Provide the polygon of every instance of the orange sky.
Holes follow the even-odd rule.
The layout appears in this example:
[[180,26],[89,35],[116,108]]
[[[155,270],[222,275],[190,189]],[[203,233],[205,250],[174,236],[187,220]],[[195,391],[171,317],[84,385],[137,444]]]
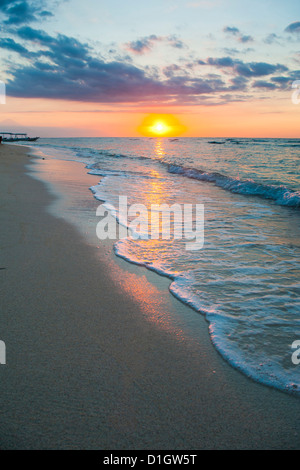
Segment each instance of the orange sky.
[[299,115],[300,105],[292,104],[290,92],[286,92],[273,101],[267,100],[260,100],[213,106],[199,106],[171,107],[163,109],[125,105],[114,106],[56,100],[7,98],[6,105],[1,105],[0,131],[10,128],[21,131],[27,129],[31,132],[42,137],[69,136],[140,136],[138,129],[148,113],[169,113],[175,115],[186,129],[184,136],[204,136],[270,137],[299,137]]
[[300,87],[299,55],[300,23],[294,0],[273,0],[274,8],[270,8],[269,2],[228,0],[183,2],[171,0],[154,0],[141,4],[137,0],[108,2],[71,0],[64,2],[23,0],[9,0],[1,3],[0,60],[0,101],[3,94],[1,87],[6,86],[7,104],[0,104],[0,131],[17,131],[44,137],[83,136],[137,136],[145,133],[141,128],[144,118],[153,113],[174,115],[179,121],[167,134],[176,136],[175,127],[180,135],[200,137],[299,137],[299,105],[291,103],[293,92]]

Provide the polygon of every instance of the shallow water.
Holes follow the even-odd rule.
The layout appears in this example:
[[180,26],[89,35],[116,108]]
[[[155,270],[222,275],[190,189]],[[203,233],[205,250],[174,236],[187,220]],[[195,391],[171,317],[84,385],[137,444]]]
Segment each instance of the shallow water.
[[125,239],[116,242],[115,251],[119,256],[168,276],[173,280],[170,289],[173,294],[206,316],[209,322],[212,341],[220,353],[233,365],[257,381],[294,393],[300,393],[300,366],[292,363],[292,343],[300,338],[299,268],[300,262],[300,178],[299,171],[300,141],[296,139],[209,139],[187,138],[177,139],[72,138],[66,139],[42,139],[33,145],[36,151],[54,158],[83,161],[92,174],[101,176],[101,183],[91,188],[94,197],[117,208],[115,216],[119,219],[118,206],[119,196],[127,196],[129,204],[143,203],[148,209],[153,204],[205,204],[205,244],[202,250],[186,251],[186,240]]

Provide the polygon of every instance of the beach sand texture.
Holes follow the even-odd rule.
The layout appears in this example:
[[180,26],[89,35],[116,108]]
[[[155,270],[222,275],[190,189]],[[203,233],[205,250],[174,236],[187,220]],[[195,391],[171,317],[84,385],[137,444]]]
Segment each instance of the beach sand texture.
[[[0,145],[1,232],[0,283],[0,339],[6,342],[8,364],[0,366],[1,425],[0,449],[262,449],[299,449],[299,399],[255,383],[232,368],[220,357],[211,344],[204,319],[172,297],[167,290],[168,280],[116,258],[111,251],[111,245],[98,242],[98,248],[89,242],[67,221],[53,216],[46,209],[55,200],[44,184],[28,176],[26,147]],[[190,334],[190,325],[184,326],[185,319],[194,318],[198,325],[197,335]],[[172,319],[175,315],[184,319],[174,325]],[[92,198],[87,189],[87,198]]]

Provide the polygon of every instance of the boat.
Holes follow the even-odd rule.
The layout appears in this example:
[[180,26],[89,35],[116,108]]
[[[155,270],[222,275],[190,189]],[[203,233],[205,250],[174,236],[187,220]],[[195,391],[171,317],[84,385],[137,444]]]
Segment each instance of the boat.
[[4,132],[0,132],[0,135],[2,142],[13,142],[24,141],[31,142],[36,141],[40,138],[38,137],[27,137],[29,136],[25,133],[16,133]]

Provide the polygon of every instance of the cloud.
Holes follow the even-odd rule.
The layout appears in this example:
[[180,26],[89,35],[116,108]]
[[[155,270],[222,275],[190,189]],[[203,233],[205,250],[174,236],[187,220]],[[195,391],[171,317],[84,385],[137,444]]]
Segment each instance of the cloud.
[[0,38],[0,48],[2,48],[16,52],[20,54],[25,55],[27,56],[29,52],[28,51],[26,48],[19,44],[14,41],[13,39],[9,38]]
[[170,36],[161,36],[151,35],[146,37],[138,39],[139,40],[128,42],[130,43],[125,44],[126,49],[135,54],[142,55],[146,53],[151,51],[155,44],[159,42],[164,42],[173,47],[178,49],[182,49],[186,47],[184,43],[174,35]]
[[226,34],[227,33],[231,34],[235,36],[239,34],[240,34],[240,30],[236,27],[232,27],[226,26],[228,27],[224,27],[223,30]]
[[277,77],[272,77],[271,76],[270,81],[260,80],[255,81],[252,85],[255,88],[268,89],[272,90],[277,89],[283,90],[290,89],[293,80],[291,77],[279,76],[275,76]]
[[228,56],[229,57],[217,58],[208,58],[207,60],[207,64],[212,65],[218,67],[232,67],[235,65],[236,61],[230,57]]
[[250,35],[241,35],[240,37],[239,35],[238,41],[242,43],[244,43],[253,42],[254,40],[252,36]]
[[[114,59],[105,59],[94,55],[90,45],[63,34],[51,35],[40,29],[33,28],[29,25],[15,23],[15,28],[11,28],[10,33],[14,35],[14,40],[8,37],[0,39],[0,47],[20,54],[22,58],[29,59],[26,66],[22,60],[9,67],[10,78],[7,82],[7,95],[15,97],[57,99],[85,102],[106,103],[137,103],[142,102],[176,104],[223,104],[234,99],[241,101],[252,78],[259,79],[253,83],[253,87],[263,89],[282,88],[288,84],[280,74],[289,70],[281,64],[270,64],[263,62],[245,62],[228,56],[216,58],[210,57],[206,61],[198,60],[181,65],[171,64],[161,70],[150,66],[139,67],[133,64],[132,57],[119,59],[115,54]],[[144,54],[158,43],[181,50],[187,46],[176,36],[162,36],[150,35],[126,45],[135,54]],[[203,67],[208,65],[221,69],[225,69],[225,73],[213,73],[205,74]],[[259,80],[260,77],[270,76],[278,74],[268,81]],[[35,15],[41,14],[46,10],[40,9]],[[25,2],[13,2],[15,6]],[[242,34],[238,30],[237,39]]]
[[285,28],[285,32],[292,33],[300,33],[300,22],[295,22],[293,23],[292,23]]
[[227,90],[226,86],[221,78],[194,78],[184,75],[169,78],[163,81],[147,76],[144,71],[134,66],[117,62],[106,63],[95,59],[79,66],[68,67],[63,70],[57,67],[38,62],[33,66],[20,68],[14,72],[14,78],[7,82],[7,91],[10,96],[21,97],[32,97],[59,99],[87,102],[99,102],[106,103],[119,102],[168,101],[173,100],[184,102],[192,98],[196,99],[203,94],[214,94],[218,92]]
[[228,56],[229,57],[215,58],[207,58],[207,64],[221,68],[228,67],[232,68],[235,73],[242,76],[251,78],[252,77],[258,77],[263,76],[270,75],[277,72],[284,72],[289,70],[286,66],[280,64],[276,64],[276,65],[263,62],[257,62],[245,63],[240,60],[232,58]]
[[[192,77],[184,70],[179,67],[173,66],[178,71],[176,76],[169,69],[164,80],[160,78],[154,69],[150,67],[140,68],[130,63],[116,60],[106,61],[92,55],[90,47],[74,38],[59,34],[55,36],[51,36],[45,32],[28,26],[23,26],[14,31],[18,38],[41,47],[38,51],[32,52],[9,38],[2,39],[2,46],[26,56],[30,59],[30,63],[25,66],[16,64],[10,71],[12,78],[7,81],[7,92],[10,96],[30,98],[36,97],[43,98],[105,103],[122,102],[160,101],[169,102],[184,102],[198,99],[204,94],[209,95],[230,90],[218,75],[213,75],[206,77]],[[172,36],[163,39],[174,47],[178,47],[177,38]],[[155,40],[153,35],[150,40]]]
[[50,49],[46,51],[40,51],[40,55],[43,55],[52,59],[53,61],[62,65],[63,58],[67,59],[70,58],[83,60],[87,58],[91,48],[86,44],[84,44],[74,38],[59,34],[55,37],[53,37],[41,30],[34,29],[29,26],[23,26],[16,31],[16,33],[21,39],[33,42],[42,46],[46,46]]
[[75,61],[67,57],[61,57],[53,64],[46,64],[39,62],[31,66],[22,67],[14,71],[14,77],[7,82],[7,93],[12,96],[21,97],[34,97],[93,102],[116,102],[135,101],[145,94],[159,94],[161,86],[146,76],[143,71],[131,65],[115,62],[106,63],[100,60],[91,58]]
[[44,17],[52,17],[54,16],[52,12],[45,10],[41,11],[39,14],[39,16]]
[[290,76],[292,80],[300,80],[300,70],[295,70],[291,72],[290,71],[289,76]]
[[252,85],[252,87],[257,88],[259,88],[273,90],[277,88],[276,85],[276,84],[269,82],[261,80],[257,81],[255,81]]
[[244,91],[246,90],[248,85],[248,81],[245,77],[237,76],[235,77],[234,77],[230,80],[232,84],[231,89],[231,91]]
[[146,37],[133,41],[130,42],[125,45],[128,50],[133,53],[140,54],[144,54],[147,52],[151,51],[152,48],[154,43],[158,41],[161,41],[161,38],[156,36],[157,35],[153,35]]
[[277,43],[278,44],[280,43],[280,39],[281,39],[279,36],[274,33],[269,34],[263,41],[265,41],[263,42],[270,45],[271,44]]
[[168,42],[170,46],[171,46],[178,49],[182,49],[186,47],[186,45],[179,39],[174,35],[173,36],[169,36],[165,38],[164,38],[166,42]]
[[40,18],[46,18],[54,15],[50,11],[43,9],[44,2],[36,2],[28,0],[0,0],[0,12],[5,15],[6,19],[2,23],[9,25],[14,25],[27,24],[36,21]]
[[25,1],[21,1],[23,2],[18,3],[7,9],[6,10],[6,14],[8,15],[8,19],[4,22],[7,24],[15,24],[26,23],[37,20],[34,14],[36,11],[36,9],[30,5]]
[[239,28],[232,26],[233,27],[227,26],[223,28],[223,32],[229,35],[233,35],[237,42],[244,43],[253,42],[254,40],[252,36],[243,34],[239,29]]
[[276,76],[278,77],[272,77],[271,80],[273,82],[276,84],[277,84],[278,88],[283,89],[283,90],[289,88],[291,88],[290,87],[292,80],[290,77]]
[[289,70],[286,66],[279,64],[275,65],[263,62],[254,62],[246,64],[242,63],[237,64],[235,68],[238,74],[248,77],[258,77],[263,76],[270,75],[276,72],[283,72]]
[[[182,71],[182,67],[179,66],[175,64],[171,64],[173,65],[169,65],[163,68],[163,72],[165,76],[169,78],[169,77],[173,77],[177,72]],[[192,68],[192,64],[190,64],[186,67]]]
[[235,48],[224,48],[221,50],[223,50],[225,54],[230,55],[236,55],[240,53],[240,50],[239,50]]
[[242,53],[243,54],[244,54],[255,51],[254,50],[254,49],[249,47],[241,50],[234,48],[224,48],[222,49],[226,55],[227,56],[232,56],[237,55]]
[[23,26],[16,31],[16,34],[22,39],[40,43],[40,44],[45,45],[51,44],[51,43],[55,42],[55,39],[43,31],[41,30],[34,29],[29,26]]

